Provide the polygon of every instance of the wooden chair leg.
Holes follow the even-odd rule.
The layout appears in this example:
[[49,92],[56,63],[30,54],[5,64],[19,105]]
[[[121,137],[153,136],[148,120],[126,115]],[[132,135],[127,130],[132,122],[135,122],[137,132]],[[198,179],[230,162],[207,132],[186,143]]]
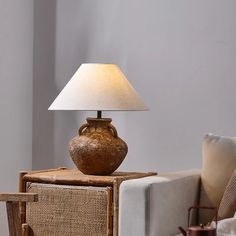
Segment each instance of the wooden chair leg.
[[21,221],[19,211],[19,202],[17,202],[7,201],[6,204],[8,219],[9,231],[9,235],[12,236],[21,236]]
[[26,222],[25,224],[22,224],[22,235],[20,236],[30,236],[29,226]]

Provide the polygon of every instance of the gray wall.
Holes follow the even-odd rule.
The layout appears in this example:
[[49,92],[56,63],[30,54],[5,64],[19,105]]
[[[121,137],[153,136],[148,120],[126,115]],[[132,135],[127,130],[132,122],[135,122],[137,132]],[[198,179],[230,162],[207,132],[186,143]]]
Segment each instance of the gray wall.
[[[236,135],[236,108],[235,104],[236,72],[236,1],[207,0],[180,0],[176,1],[164,0],[148,0],[110,1],[74,0],[68,1],[58,0],[56,14],[55,82],[58,92],[62,89],[81,63],[86,62],[103,62],[118,63],[130,81],[150,108],[149,112],[114,112],[106,115],[113,118],[113,123],[118,129],[119,135],[125,139],[129,146],[129,154],[120,169],[126,170],[142,170],[167,171],[199,167],[201,166],[201,144],[203,135],[208,132],[224,135]],[[73,166],[66,149],[69,139],[73,137],[80,124],[84,122],[87,113],[78,112],[54,111],[54,165],[66,165]],[[95,116],[94,112],[88,115]]]
[[[0,192],[14,192],[18,191],[18,173],[22,170],[30,170],[32,167],[32,91],[33,65],[33,0],[18,1],[8,0],[0,0],[0,110],[0,146],[1,150],[0,167]],[[0,235],[7,235],[7,226],[5,210],[5,206],[1,202],[0,211]]]

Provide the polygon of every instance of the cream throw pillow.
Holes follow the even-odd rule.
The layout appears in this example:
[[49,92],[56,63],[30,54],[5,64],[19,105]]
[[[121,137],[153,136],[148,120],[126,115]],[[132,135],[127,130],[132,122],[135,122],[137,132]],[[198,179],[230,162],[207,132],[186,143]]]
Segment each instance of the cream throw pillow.
[[[205,206],[214,206],[219,207],[219,205],[225,190],[228,182],[233,172],[236,167],[236,138],[215,136],[216,135],[209,134],[204,137],[203,148],[203,164],[201,176],[202,185],[201,183],[200,201],[200,205]],[[211,221],[214,216],[214,212],[209,211],[200,211],[200,223],[206,223]]]

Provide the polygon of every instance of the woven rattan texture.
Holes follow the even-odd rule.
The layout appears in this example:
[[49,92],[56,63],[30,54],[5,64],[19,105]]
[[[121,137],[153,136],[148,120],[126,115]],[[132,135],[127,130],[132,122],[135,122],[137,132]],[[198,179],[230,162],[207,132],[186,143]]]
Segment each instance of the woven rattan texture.
[[71,186],[55,185],[32,183],[28,185],[27,191],[30,192],[39,194],[39,201],[36,203],[28,203],[26,209],[26,221],[32,229],[33,235],[38,236],[103,236],[108,235],[108,205],[110,188],[106,188]]
[[218,216],[219,220],[222,219],[229,218],[233,217],[236,211],[236,170],[235,170],[227,186],[220,204],[218,212]]

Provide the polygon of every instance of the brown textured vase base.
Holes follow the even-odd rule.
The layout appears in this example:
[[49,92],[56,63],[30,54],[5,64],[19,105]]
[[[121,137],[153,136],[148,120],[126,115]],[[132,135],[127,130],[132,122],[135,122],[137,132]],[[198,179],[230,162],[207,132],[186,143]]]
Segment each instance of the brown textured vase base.
[[115,128],[111,123],[112,119],[108,118],[87,118],[87,123],[81,126],[79,130],[79,134],[70,141],[69,146],[69,151],[72,159],[75,164],[79,170],[85,174],[98,175],[108,175],[114,172],[120,165],[124,159],[128,151],[128,147],[126,143],[119,137]]

